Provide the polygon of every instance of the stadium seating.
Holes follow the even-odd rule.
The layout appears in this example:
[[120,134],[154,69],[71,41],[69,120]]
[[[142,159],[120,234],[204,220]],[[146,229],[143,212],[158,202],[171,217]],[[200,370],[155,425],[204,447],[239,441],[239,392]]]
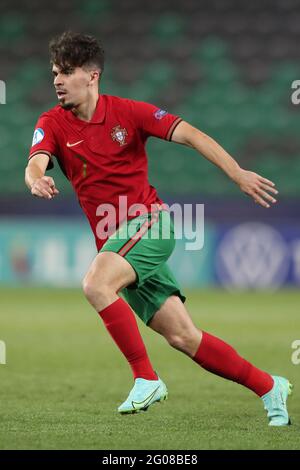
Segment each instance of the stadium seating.
[[[47,44],[51,36],[64,30],[68,19],[68,28],[95,34],[102,39],[106,53],[106,67],[101,83],[101,92],[152,102],[176,114],[214,137],[246,167],[261,172],[269,178],[279,182],[281,194],[291,197],[300,195],[300,149],[298,107],[291,105],[292,81],[300,78],[300,50],[298,46],[300,34],[300,12],[296,0],[283,1],[254,0],[248,3],[235,0],[193,0],[156,2],[93,0],[73,3],[63,0],[51,6],[44,0],[32,0],[23,4],[15,0],[2,0],[0,10],[0,25],[1,79],[7,82],[7,105],[0,105],[0,148],[3,156],[0,160],[0,192],[24,193],[23,172],[35,122],[39,114],[56,103],[48,67]],[[237,195],[236,188],[227,181],[220,171],[188,149],[151,138],[148,143],[150,180],[164,193]],[[53,172],[63,190],[72,190],[57,169]]]

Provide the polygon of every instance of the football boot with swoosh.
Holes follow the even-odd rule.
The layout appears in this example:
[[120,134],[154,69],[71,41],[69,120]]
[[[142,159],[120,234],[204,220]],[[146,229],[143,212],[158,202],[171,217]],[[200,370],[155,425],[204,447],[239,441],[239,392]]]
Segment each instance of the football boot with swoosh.
[[261,397],[263,401],[265,410],[267,410],[267,414],[269,421],[269,426],[285,426],[291,424],[286,404],[288,396],[292,393],[293,385],[285,378],[277,376],[271,376],[274,380],[274,384],[272,389],[267,393]]
[[136,413],[140,411],[146,411],[152,404],[166,400],[168,396],[167,388],[163,381],[159,378],[156,380],[148,380],[141,378],[136,378],[134,386],[128,396],[126,400],[118,407],[118,412],[122,414],[129,414]]

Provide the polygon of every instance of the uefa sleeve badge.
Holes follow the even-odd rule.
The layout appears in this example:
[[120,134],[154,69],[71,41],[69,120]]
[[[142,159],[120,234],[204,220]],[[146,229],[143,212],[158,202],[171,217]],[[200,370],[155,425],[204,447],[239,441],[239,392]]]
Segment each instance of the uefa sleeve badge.
[[168,114],[168,112],[167,111],[162,109],[157,109],[159,110],[155,111],[154,116],[157,120],[161,120],[164,116]]
[[34,132],[32,143],[32,146],[34,146],[40,143],[44,138],[44,134],[45,136],[44,130],[41,128],[37,128]]

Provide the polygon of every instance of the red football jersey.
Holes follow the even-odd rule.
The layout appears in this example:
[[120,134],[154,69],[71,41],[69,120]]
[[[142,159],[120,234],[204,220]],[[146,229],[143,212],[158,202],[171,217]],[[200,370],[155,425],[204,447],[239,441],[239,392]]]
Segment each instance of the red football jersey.
[[126,196],[128,208],[134,204],[144,204],[150,211],[151,205],[162,202],[153,186],[149,185],[147,158],[145,147],[146,141],[149,136],[170,140],[175,128],[181,120],[178,116],[172,115],[167,112],[147,103],[108,95],[100,95],[98,100],[96,109],[91,121],[87,122],[79,119],[70,111],[66,111],[59,105],[41,115],[36,125],[29,159],[38,153],[46,153],[50,158],[48,169],[53,167],[53,157],[56,158],[62,170],[71,183],[77,195],[79,202],[87,217],[94,233],[98,251],[105,242],[105,236],[97,234],[97,225],[104,216],[103,211],[98,208],[104,204],[110,204],[114,206],[116,213],[117,228],[119,217],[119,196]]

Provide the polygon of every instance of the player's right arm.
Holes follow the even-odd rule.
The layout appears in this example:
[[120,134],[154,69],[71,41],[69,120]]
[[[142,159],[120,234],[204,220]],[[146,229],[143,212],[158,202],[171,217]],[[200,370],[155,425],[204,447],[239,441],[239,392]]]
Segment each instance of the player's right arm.
[[32,144],[29,156],[28,164],[25,171],[25,183],[33,195],[47,199],[51,199],[59,193],[55,186],[53,178],[45,175],[46,170],[53,168],[53,155],[57,155],[59,153],[59,149],[57,135],[57,130],[51,118],[48,113],[44,113],[38,120],[34,133]]
[[37,153],[30,159],[25,171],[25,182],[27,186],[30,190],[32,195],[40,197],[47,199],[51,199],[60,192],[55,188],[55,183],[52,177],[44,176],[50,160],[50,157],[44,153]]

